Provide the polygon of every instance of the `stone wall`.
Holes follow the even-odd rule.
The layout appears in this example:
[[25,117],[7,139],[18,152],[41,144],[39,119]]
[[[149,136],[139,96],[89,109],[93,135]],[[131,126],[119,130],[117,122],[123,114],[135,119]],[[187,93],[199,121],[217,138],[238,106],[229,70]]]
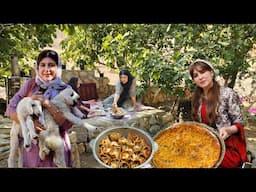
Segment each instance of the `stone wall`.
[[160,88],[156,87],[149,87],[145,92],[142,97],[142,98],[141,102],[145,105],[153,106],[166,111],[170,111],[177,120],[189,121],[192,120],[191,117],[191,93],[188,89],[184,90],[185,94],[185,97],[183,97],[168,95],[161,90]]

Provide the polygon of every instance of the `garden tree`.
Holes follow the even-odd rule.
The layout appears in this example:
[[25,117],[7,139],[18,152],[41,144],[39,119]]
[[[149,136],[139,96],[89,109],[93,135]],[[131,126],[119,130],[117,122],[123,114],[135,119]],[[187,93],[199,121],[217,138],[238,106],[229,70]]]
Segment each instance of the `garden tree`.
[[0,24],[0,73],[1,77],[7,77],[11,75],[11,57],[18,58],[18,62],[13,62],[20,66],[13,66],[14,68],[18,68],[28,74],[30,67],[28,64],[31,64],[31,60],[34,60],[39,51],[43,48],[52,44],[53,40],[56,36],[55,31],[56,33],[57,25],[50,24],[9,24]]
[[63,50],[63,54],[62,59],[63,57],[64,62],[66,62],[70,59],[78,65],[79,61],[83,61],[86,65],[87,69],[94,69],[94,63],[96,62],[100,62],[100,56],[102,40],[110,31],[107,30],[108,28],[106,24],[94,24],[78,25],[74,25],[67,24],[59,26],[61,30],[69,36],[64,40],[61,43]]
[[139,79],[143,90],[153,85],[160,87],[169,94],[184,96],[184,87],[191,87],[192,85],[189,78],[188,69],[190,63],[197,58],[207,59],[214,63],[219,75],[224,78],[226,85],[233,87],[235,83],[236,79],[248,74],[248,70],[249,64],[254,62],[250,58],[249,52],[253,47],[255,41],[256,27],[252,24],[149,24],[87,24],[85,25],[71,25],[63,27],[69,36],[63,43],[64,52],[66,59],[71,58],[75,61],[79,59],[85,60],[88,65],[93,67],[95,62],[102,63],[110,67],[120,68],[125,67],[129,68]]
[[178,24],[174,24],[167,27],[176,29],[174,30],[168,30],[168,32],[165,36],[166,39],[172,39],[170,42],[166,41],[162,41],[165,45],[167,42],[167,49],[161,49],[161,54],[169,56],[169,63],[175,63],[176,67],[180,67],[176,75],[178,79],[183,78],[187,85],[191,85],[187,71],[189,64],[197,58],[207,59],[214,63],[219,74],[225,81],[225,86],[234,87],[237,78],[243,77],[249,74],[248,68],[249,70],[250,65],[254,63],[254,59],[250,56],[249,51],[252,50],[255,40],[255,25],[250,25],[246,24],[242,25],[223,25],[219,24],[209,25],[201,25],[193,24],[189,25]]
[[[67,59],[71,58],[75,61],[78,61],[80,59],[85,60],[88,65],[94,65],[95,62],[103,63],[110,67],[120,67],[124,65],[130,66],[132,62],[137,55],[137,51],[145,46],[152,47],[154,41],[151,46],[148,42],[148,35],[152,35],[149,28],[154,28],[154,26],[148,25],[114,24],[86,24],[84,25],[68,25],[62,29],[66,33],[70,36],[62,43],[64,51],[63,58]],[[150,38],[153,42],[156,38]],[[134,53],[135,55],[130,54]]]
[[[94,66],[94,62],[102,63],[113,68],[118,68],[127,67],[136,75],[141,79],[143,87],[148,87],[151,83],[154,84],[157,82],[150,80],[153,78],[158,79],[160,74],[158,67],[160,67],[166,74],[169,70],[170,74],[175,74],[175,70],[172,70],[172,66],[167,66],[165,70],[162,64],[158,62],[160,55],[158,48],[163,45],[157,45],[162,42],[163,34],[166,30],[166,25],[126,24],[88,24],[86,25],[79,25],[63,27],[64,31],[70,36],[62,43],[64,51],[63,58],[67,59],[71,58],[75,61],[82,60],[86,61],[88,67]],[[168,83],[168,85],[173,85],[172,83]],[[148,65],[150,65],[155,65],[152,67]],[[155,69],[155,71],[149,71]]]
[[193,46],[196,50],[193,58],[200,57],[206,58],[208,59],[217,65],[217,67],[219,74],[225,81],[225,85],[233,88],[235,84],[237,78],[241,78],[249,74],[248,70],[254,62],[254,60],[249,53],[253,48],[255,42],[256,34],[256,25],[252,24],[216,24],[212,25],[203,25],[198,29],[193,31],[193,36],[190,43],[187,45]]

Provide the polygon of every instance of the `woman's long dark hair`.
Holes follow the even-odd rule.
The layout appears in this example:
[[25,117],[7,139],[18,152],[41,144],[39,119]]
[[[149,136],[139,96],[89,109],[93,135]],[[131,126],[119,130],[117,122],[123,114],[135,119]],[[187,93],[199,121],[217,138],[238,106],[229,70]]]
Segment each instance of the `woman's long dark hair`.
[[124,102],[127,98],[128,97],[130,88],[132,84],[134,78],[129,71],[130,70],[124,69],[120,71],[119,74],[119,79],[121,75],[125,75],[128,76],[128,82],[124,84],[121,82],[120,82],[123,88],[123,90],[120,95],[119,99],[117,103],[118,107],[121,107],[122,106]]
[[[71,86],[73,90],[79,94],[80,94],[78,88],[77,89],[77,85],[79,78],[77,77],[72,77],[67,84]],[[81,102],[81,98],[80,98],[77,106],[78,108],[86,117],[86,119],[89,112],[80,106],[86,106],[84,107],[90,108],[90,104],[85,104]]]
[[[213,80],[213,87],[211,87],[208,93],[207,105],[206,109],[207,113],[207,117],[209,124],[209,125],[214,127],[215,121],[217,117],[217,113],[220,102],[220,87],[219,83],[215,80]],[[199,87],[197,87],[194,92],[194,93],[192,97],[192,119],[198,121],[199,121],[198,116],[198,112],[200,104],[199,102],[202,97],[203,93],[203,89]]]
[[[218,108],[220,103],[220,87],[219,83],[215,80],[215,76],[214,74],[213,81],[213,86],[209,89],[207,97],[207,117],[209,124],[209,125],[214,127],[215,121],[217,117]],[[200,100],[203,96],[203,89],[199,87],[196,87],[192,97],[192,119],[198,121],[199,121],[198,112],[200,105]],[[199,66],[201,67],[202,71],[213,71],[213,68],[207,64],[203,62],[198,62],[189,68],[191,69],[189,70],[191,78],[193,79],[193,72],[196,67]]]
[[79,78],[77,77],[72,77],[67,84],[69,84],[72,88],[72,89],[78,93],[79,93],[77,86],[77,83]]

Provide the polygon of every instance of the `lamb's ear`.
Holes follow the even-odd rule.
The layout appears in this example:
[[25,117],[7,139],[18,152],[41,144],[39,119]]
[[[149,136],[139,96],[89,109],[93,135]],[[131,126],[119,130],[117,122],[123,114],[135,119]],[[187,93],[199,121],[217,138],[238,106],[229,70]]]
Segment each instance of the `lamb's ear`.
[[28,113],[31,115],[33,114],[33,107],[32,106],[34,105],[34,101],[33,100],[29,100],[31,101],[28,101],[27,108]]

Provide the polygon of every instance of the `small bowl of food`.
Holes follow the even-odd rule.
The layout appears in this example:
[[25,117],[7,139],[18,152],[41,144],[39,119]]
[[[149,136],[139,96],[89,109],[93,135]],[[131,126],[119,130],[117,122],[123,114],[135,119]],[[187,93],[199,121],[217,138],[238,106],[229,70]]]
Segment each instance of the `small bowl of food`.
[[110,112],[111,117],[115,119],[121,119],[125,116],[126,112],[123,108],[119,107],[112,107],[112,110]]

